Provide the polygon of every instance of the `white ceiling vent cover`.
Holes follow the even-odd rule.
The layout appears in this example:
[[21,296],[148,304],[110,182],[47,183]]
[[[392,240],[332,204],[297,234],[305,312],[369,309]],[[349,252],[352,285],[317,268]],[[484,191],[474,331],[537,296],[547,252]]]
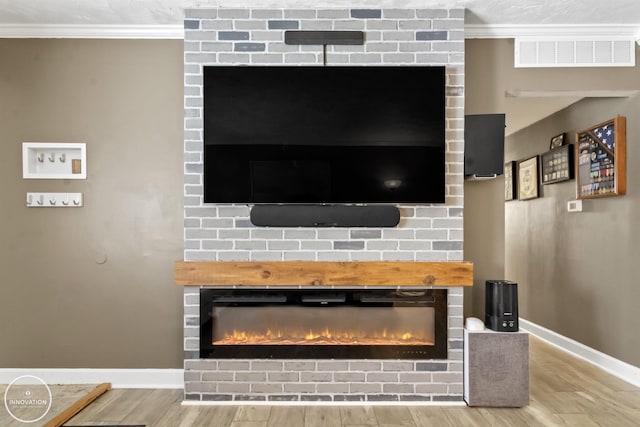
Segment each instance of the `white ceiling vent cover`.
[[635,37],[574,37],[560,38],[523,37],[515,39],[515,68],[551,67],[635,67]]

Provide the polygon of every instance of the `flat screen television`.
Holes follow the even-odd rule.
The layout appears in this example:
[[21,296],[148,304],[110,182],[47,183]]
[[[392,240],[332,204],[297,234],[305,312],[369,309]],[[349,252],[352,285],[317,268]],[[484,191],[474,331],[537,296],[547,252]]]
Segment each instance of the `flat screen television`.
[[445,67],[419,66],[205,66],[204,71],[204,197],[205,203],[438,203],[445,200]]

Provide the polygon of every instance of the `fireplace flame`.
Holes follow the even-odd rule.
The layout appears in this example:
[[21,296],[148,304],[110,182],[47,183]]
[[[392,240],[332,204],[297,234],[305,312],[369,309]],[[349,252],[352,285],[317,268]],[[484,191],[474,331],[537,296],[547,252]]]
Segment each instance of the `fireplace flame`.
[[239,330],[234,330],[230,333],[225,334],[223,338],[214,341],[214,345],[334,345],[434,345],[433,341],[415,335],[409,332],[391,332],[386,329],[373,333],[345,330],[331,330],[327,328],[321,330],[294,331],[268,330],[264,332],[255,332]]

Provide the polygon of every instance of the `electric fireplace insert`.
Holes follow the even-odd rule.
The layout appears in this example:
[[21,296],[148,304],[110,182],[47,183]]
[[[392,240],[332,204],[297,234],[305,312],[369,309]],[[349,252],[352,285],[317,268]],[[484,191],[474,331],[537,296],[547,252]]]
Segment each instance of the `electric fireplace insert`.
[[447,290],[364,290],[360,289],[294,290],[244,290],[200,289],[200,358],[280,358],[291,359],[314,358],[401,359],[447,359]]

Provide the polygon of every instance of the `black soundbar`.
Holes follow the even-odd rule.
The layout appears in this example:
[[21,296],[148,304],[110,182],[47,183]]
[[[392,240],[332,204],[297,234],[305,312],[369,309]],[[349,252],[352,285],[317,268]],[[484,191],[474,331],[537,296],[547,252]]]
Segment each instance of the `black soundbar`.
[[250,216],[251,223],[256,226],[279,227],[394,227],[399,223],[400,217],[399,209],[395,206],[389,205],[321,205],[288,204],[284,205],[256,205],[251,209]]
[[286,45],[364,45],[364,31],[304,31],[290,30],[285,32],[284,37]]

